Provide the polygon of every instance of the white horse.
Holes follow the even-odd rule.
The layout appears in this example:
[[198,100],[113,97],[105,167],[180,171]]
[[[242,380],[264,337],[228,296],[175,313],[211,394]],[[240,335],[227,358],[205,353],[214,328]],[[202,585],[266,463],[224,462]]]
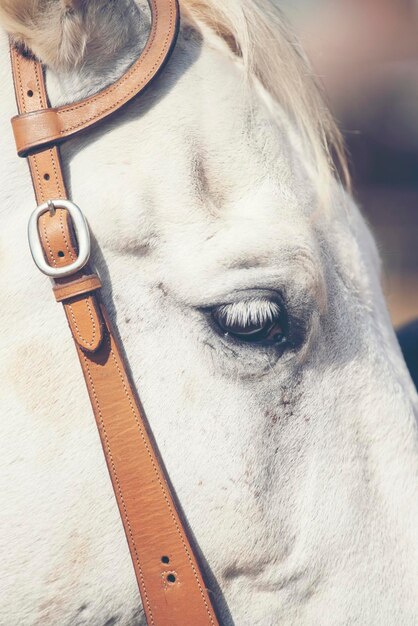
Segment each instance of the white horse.
[[[417,397],[399,351],[382,295],[377,249],[359,211],[332,171],[328,153],[339,149],[339,137],[310,77],[305,61],[273,2],[266,0],[182,0],[183,26],[174,55],[152,88],[107,124],[66,144],[62,150],[71,196],[88,217],[96,241],[93,261],[106,284],[103,295],[117,323],[141,398],[182,507],[202,553],[210,586],[223,626],[329,625],[410,626],[418,624]],[[26,243],[26,222],[35,202],[26,163],[16,157],[8,118],[16,113],[5,31],[0,37],[0,187],[1,399],[0,625],[5,626],[100,626],[145,624],[130,558],[75,350],[60,306],[53,301],[48,280],[34,268]],[[114,81],[138,55],[149,28],[147,3],[128,0],[0,0],[0,21],[20,45],[25,45],[47,65],[49,92],[53,104],[75,101]]]

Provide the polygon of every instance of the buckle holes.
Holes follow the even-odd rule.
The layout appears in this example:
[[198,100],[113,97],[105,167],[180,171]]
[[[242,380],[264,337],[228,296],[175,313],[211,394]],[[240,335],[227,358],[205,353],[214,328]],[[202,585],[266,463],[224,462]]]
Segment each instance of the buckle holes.
[[172,584],[176,582],[176,577],[173,573],[167,575],[167,581]]
[[50,179],[50,175],[47,173],[45,173],[43,177],[45,181],[49,181]]
[[162,563],[167,564],[169,564],[170,560],[168,556],[163,556],[161,559]]
[[64,252],[60,250],[59,252],[58,250],[58,257],[62,258],[66,255],[65,254]]
[[34,93],[32,90],[28,90],[27,92],[27,96],[31,98],[33,97]]

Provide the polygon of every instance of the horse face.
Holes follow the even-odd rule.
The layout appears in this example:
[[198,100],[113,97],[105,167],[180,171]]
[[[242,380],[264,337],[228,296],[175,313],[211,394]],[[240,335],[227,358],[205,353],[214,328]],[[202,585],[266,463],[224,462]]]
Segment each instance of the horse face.
[[[207,563],[225,624],[326,623],[344,622],[348,615],[364,623],[414,623],[403,599],[415,597],[410,552],[413,545],[412,477],[418,456],[413,433],[415,397],[391,329],[379,282],[379,263],[373,239],[352,200],[337,182],[321,177],[293,119],[256,78],[247,80],[241,63],[218,36],[185,27],[171,61],[152,89],[107,125],[62,147],[62,156],[70,175],[72,199],[85,210],[96,241],[93,258],[104,282],[103,296],[117,324],[144,408],[180,502]],[[97,574],[116,553],[127,557],[117,519],[107,508],[111,491],[98,477],[104,470],[98,443],[89,437],[90,410],[82,397],[73,399],[74,419],[67,423],[68,396],[59,384],[52,407],[46,404],[56,377],[44,374],[56,371],[46,355],[71,363],[72,348],[57,312],[56,333],[44,337],[36,350],[26,349],[14,374],[20,394],[16,412],[19,423],[33,415],[35,447],[44,451],[48,433],[48,468],[62,467],[61,441],[77,431],[83,435],[66,462],[67,474],[82,482],[95,476],[94,508],[99,530],[78,502],[78,486],[67,522],[89,548],[87,562],[65,563],[58,576],[71,576],[71,598],[63,593],[60,602],[68,616],[74,598],[91,607],[93,622],[109,602],[124,616],[133,613],[137,600],[123,559],[117,578],[97,580]],[[90,69],[49,76],[50,96],[54,104],[91,90]],[[44,476],[45,452],[32,471],[47,494],[52,490],[59,513],[62,495],[52,470]],[[22,330],[19,341],[27,341],[28,320],[43,325],[44,310],[26,312],[24,303],[16,323]],[[58,512],[49,521],[49,545],[62,547],[65,543]],[[36,393],[43,393],[42,417],[53,415],[54,429],[40,427],[40,411],[27,401]],[[19,269],[19,280],[35,275],[29,260],[23,269],[18,245],[12,266]],[[19,555],[40,567],[37,557],[19,536]],[[44,522],[40,508],[31,531],[45,543]],[[15,192],[17,205],[30,207],[29,185]],[[41,569],[48,580],[57,575],[55,562],[44,562]],[[69,395],[82,382],[65,368]],[[43,369],[31,367],[35,353],[42,356]],[[44,278],[36,276],[30,283],[37,294]],[[25,365],[25,389],[18,386]],[[80,458],[79,445],[90,451]]]
[[[183,39],[163,79],[109,134],[99,136],[96,143],[68,149],[75,189],[90,214],[101,252],[95,257],[102,273],[109,275],[107,297],[114,310],[144,406],[179,497],[199,543],[240,623],[244,623],[243,596],[261,624],[273,614],[285,620],[312,595],[318,620],[322,597],[343,615],[355,596],[368,620],[368,598],[390,587],[401,594],[404,583],[394,584],[388,561],[401,562],[387,542],[380,523],[384,506],[377,502],[381,492],[380,469],[369,466],[383,457],[391,475],[410,471],[396,459],[404,436],[413,423],[412,390],[391,329],[379,283],[380,266],[374,242],[354,203],[337,182],[323,192],[291,119],[257,82],[246,84],[242,68],[217,47]],[[327,573],[347,550],[351,555],[340,582],[326,583]],[[379,562],[379,577],[366,568],[359,572],[355,560],[368,549]],[[385,497],[409,513],[393,489],[386,490]],[[348,593],[345,577],[355,575],[357,581]],[[378,531],[382,547],[369,548]],[[382,616],[392,614],[388,603],[383,603]]]

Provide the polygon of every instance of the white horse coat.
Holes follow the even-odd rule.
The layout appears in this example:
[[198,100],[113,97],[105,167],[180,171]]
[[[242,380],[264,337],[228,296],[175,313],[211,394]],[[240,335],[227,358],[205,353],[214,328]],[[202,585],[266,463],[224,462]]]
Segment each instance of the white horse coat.
[[[265,81],[245,78],[245,69],[268,41],[238,41],[244,60],[227,46],[229,31],[215,34],[220,2],[182,2],[187,12],[175,54],[155,84],[109,123],[63,146],[62,155],[72,199],[84,209],[95,239],[93,260],[105,284],[103,296],[118,326],[140,396],[175,489],[202,554],[214,599],[224,626],[329,625],[412,626],[418,623],[417,398],[393,333],[380,285],[380,265],[373,240],[351,197],[330,176],[315,147],[307,108],[291,113]],[[9,119],[16,114],[6,33],[0,35],[0,292],[1,296],[0,367],[2,386],[0,397],[0,625],[5,626],[125,626],[144,623],[130,557],[77,358],[61,308],[52,299],[49,281],[33,265],[26,242],[26,223],[35,203],[26,163],[16,157]],[[91,0],[98,13],[84,15],[86,40],[54,57],[54,23],[17,25],[11,4],[0,0],[7,28],[50,64],[49,91],[53,103],[76,100],[114,80],[135,57],[148,29],[142,6],[120,0],[110,16],[99,10],[105,0]],[[279,305],[286,328],[284,345],[244,342],[221,333],[214,318],[224,304],[231,322],[263,321]],[[295,67],[276,67],[276,82],[294,86],[286,101],[298,103],[308,76],[284,77],[297,66],[297,52],[293,49]],[[232,22],[244,8],[258,25],[263,9],[276,16],[269,2],[227,0]],[[69,19],[78,20],[79,2],[75,2]]]

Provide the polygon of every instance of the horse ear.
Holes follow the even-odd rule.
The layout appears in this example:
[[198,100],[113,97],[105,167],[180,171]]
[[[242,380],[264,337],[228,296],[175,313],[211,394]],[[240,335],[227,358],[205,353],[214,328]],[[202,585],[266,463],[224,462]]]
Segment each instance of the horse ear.
[[15,43],[25,49],[47,65],[56,69],[68,69],[76,66],[83,60],[87,38],[85,19],[86,6],[89,0],[49,0],[46,4],[45,0],[0,0],[0,23],[9,34]]

